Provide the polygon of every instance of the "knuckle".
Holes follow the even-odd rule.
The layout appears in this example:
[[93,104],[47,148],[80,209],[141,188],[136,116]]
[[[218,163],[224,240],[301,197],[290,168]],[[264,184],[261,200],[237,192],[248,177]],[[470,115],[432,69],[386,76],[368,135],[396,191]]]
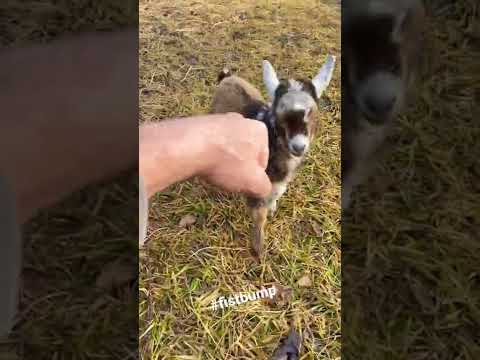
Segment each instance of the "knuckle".
[[267,134],[268,132],[266,125],[263,122],[259,121],[254,121],[253,124],[254,122],[256,126],[258,131],[263,134]]
[[228,116],[232,118],[236,118],[239,119],[244,117],[240,114],[236,112],[228,112],[227,115]]

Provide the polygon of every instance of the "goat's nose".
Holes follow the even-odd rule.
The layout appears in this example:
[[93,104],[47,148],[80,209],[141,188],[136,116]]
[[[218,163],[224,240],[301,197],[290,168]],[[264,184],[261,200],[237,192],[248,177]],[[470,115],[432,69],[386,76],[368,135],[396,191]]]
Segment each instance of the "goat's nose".
[[369,112],[376,115],[385,115],[392,111],[396,99],[395,96],[384,95],[386,96],[370,96],[365,99],[365,104]]
[[294,153],[298,154],[302,154],[304,151],[306,146],[307,145],[303,144],[294,143],[293,145],[292,143],[292,148],[294,152]]

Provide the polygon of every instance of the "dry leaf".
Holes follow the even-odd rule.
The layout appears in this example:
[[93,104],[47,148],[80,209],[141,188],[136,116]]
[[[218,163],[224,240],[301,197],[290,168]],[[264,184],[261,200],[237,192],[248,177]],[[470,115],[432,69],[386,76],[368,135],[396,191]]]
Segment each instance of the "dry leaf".
[[304,275],[299,279],[297,283],[299,287],[310,287],[312,286],[312,282],[309,276],[308,275]]
[[318,222],[314,221],[313,223],[312,221],[312,225],[313,231],[314,231],[316,236],[321,237],[323,234],[322,228]]
[[194,215],[189,214],[187,215],[183,216],[179,223],[179,225],[181,228],[185,228],[194,224],[197,220],[197,219]]
[[274,284],[274,286],[276,290],[275,296],[271,299],[267,299],[267,304],[270,305],[275,305],[283,307],[284,306],[292,300],[293,296],[293,289],[289,288],[277,283],[278,284]]

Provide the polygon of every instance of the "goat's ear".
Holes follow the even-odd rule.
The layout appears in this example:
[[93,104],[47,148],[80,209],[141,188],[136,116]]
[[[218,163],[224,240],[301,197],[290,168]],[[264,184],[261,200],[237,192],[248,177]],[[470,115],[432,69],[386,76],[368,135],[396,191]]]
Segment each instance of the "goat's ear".
[[272,102],[275,96],[275,92],[279,84],[279,81],[275,71],[273,67],[268,60],[263,60],[263,80],[267,90],[267,92]]
[[336,57],[332,55],[328,55],[326,62],[324,64],[319,71],[317,75],[313,78],[312,83],[314,85],[318,99],[328,86],[331,80],[333,74],[334,66],[335,68]]

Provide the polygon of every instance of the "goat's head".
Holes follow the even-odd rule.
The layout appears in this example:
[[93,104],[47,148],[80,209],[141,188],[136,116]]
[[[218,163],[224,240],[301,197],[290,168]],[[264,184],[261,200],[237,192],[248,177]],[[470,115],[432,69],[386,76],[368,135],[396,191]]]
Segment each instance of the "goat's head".
[[316,127],[316,113],[318,110],[318,100],[330,82],[335,64],[335,56],[328,56],[327,60],[318,73],[312,80],[294,79],[281,79],[279,80],[273,67],[268,61],[264,60],[263,65],[263,77],[266,88],[272,104],[272,109],[275,116],[277,129],[280,139],[288,149],[293,156],[302,156],[308,149]]
[[[346,9],[342,23],[342,44],[343,58],[345,62],[345,80],[353,101],[357,106],[361,114],[372,124],[381,124],[389,121],[394,118],[402,108],[405,102],[409,78],[409,54],[405,45],[419,39],[412,39],[411,33],[412,23],[412,8],[408,3],[380,0],[371,0],[364,3],[350,1],[353,10]],[[359,7],[353,9],[353,5]]]

